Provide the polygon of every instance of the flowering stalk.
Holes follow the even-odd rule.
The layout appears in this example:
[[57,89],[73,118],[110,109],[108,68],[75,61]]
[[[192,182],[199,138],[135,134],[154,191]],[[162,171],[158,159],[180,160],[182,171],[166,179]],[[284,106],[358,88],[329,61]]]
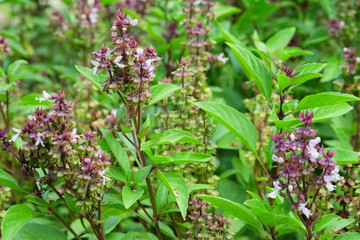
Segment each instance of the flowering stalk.
[[[137,20],[131,20],[127,18],[124,12],[118,10],[115,15],[115,20],[112,27],[112,42],[115,47],[112,49],[103,45],[100,50],[93,52],[94,60],[92,60],[94,74],[102,70],[108,73],[109,77],[102,85],[104,92],[108,94],[117,94],[120,98],[125,107],[127,117],[119,121],[116,118],[116,110],[106,119],[120,132],[122,132],[123,136],[135,147],[139,162],[139,167],[146,167],[145,153],[141,150],[142,141],[147,141],[141,137],[142,123],[142,116],[143,112],[142,105],[147,103],[151,96],[149,88],[149,82],[153,81],[155,74],[154,72],[161,58],[157,56],[156,50],[152,46],[148,46],[144,49],[139,47],[137,42],[131,35],[133,28],[138,22]],[[146,181],[153,210],[153,217],[149,218],[154,222],[158,238],[162,240],[159,224],[159,217],[152,184],[148,174]],[[121,129],[125,126],[131,129],[129,136]]]
[[339,174],[339,167],[335,165],[337,162],[330,160],[334,155],[334,151],[330,151],[325,152],[324,147],[319,146],[321,141],[320,137],[315,137],[317,131],[310,128],[312,124],[313,113],[303,112],[300,115],[300,120],[305,126],[297,128],[294,132],[283,132],[272,137],[275,144],[273,147],[274,154],[272,158],[274,162],[277,162],[279,170],[279,180],[272,183],[276,190],[266,195],[270,198],[275,198],[280,193],[287,196],[291,201],[293,210],[296,212],[306,228],[308,240],[312,239],[312,228],[318,216],[313,214],[312,210],[316,210],[315,202],[322,187],[326,187],[330,191],[336,190],[333,184],[343,179]]
[[[66,94],[61,90],[57,93],[48,94],[44,90],[44,97],[36,99],[41,101],[48,100],[55,100],[49,109],[36,109],[35,113],[28,115],[28,120],[21,129],[12,128],[16,133],[9,141],[6,130],[0,130],[1,149],[10,151],[18,161],[22,172],[26,178],[34,181],[33,190],[33,194],[38,197],[43,198],[43,194],[51,188],[61,200],[71,213],[64,196],[55,186],[55,183],[60,181],[62,184],[63,191],[70,192],[77,201],[76,205],[81,208],[80,214],[87,219],[98,239],[105,239],[103,225],[96,222],[94,213],[98,212],[98,220],[101,220],[101,203],[104,190],[110,183],[105,174],[109,164],[109,156],[102,152],[101,148],[96,145],[96,137],[91,131],[85,132],[81,135],[77,135],[76,123],[74,117],[71,113],[71,107],[72,103],[65,100]],[[50,213],[56,216],[69,230],[78,240],[80,238],[53,208],[49,207]],[[20,136],[24,144],[17,152],[13,150],[12,145]],[[36,172],[43,172],[44,177],[38,177]]]

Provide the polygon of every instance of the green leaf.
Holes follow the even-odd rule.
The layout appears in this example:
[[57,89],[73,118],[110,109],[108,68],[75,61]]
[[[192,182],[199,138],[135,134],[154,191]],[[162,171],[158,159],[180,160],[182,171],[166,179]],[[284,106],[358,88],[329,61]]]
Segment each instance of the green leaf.
[[143,189],[136,189],[135,192],[128,186],[124,186],[122,190],[122,197],[124,205],[127,210],[129,208],[143,195],[144,191]]
[[335,155],[334,156],[331,160],[336,161],[338,166],[339,165],[350,164],[354,164],[359,163],[359,157],[358,153],[350,150],[341,149],[327,148],[326,147],[325,151],[331,150],[335,151]]
[[295,27],[290,27],[277,32],[277,33],[273,35],[270,39],[267,40],[266,44],[267,48],[271,51],[275,49],[278,49],[285,48],[288,44],[292,38],[295,33]]
[[55,240],[67,240],[67,238],[65,234],[59,229],[55,227],[43,224],[33,223],[28,223],[23,227],[21,229],[16,236],[16,240],[50,240],[48,239]]
[[262,162],[259,158],[257,152],[256,146],[258,135],[255,127],[251,121],[247,119],[247,117],[233,108],[223,104],[212,102],[197,102],[193,104],[202,109],[215,119],[221,123],[238,137],[255,155],[264,169],[266,169]]
[[134,231],[133,233],[132,231],[127,233],[119,239],[117,240],[136,240],[136,235],[135,237]]
[[255,81],[260,91],[265,97],[270,103],[271,101],[270,97],[272,90],[272,78],[271,74],[269,70],[260,59],[255,56],[250,52],[244,48],[242,48],[239,46],[228,43],[227,44],[232,50],[235,54],[239,62],[248,78]]
[[17,80],[17,76],[20,75],[19,71],[21,66],[28,63],[26,60],[19,59],[21,60],[17,60],[10,65],[7,70],[7,74],[10,80],[10,82]]
[[235,36],[227,30],[219,23],[217,23],[217,24],[221,31],[226,42],[228,42],[232,44],[238,45],[242,47],[245,47],[245,44],[238,39],[239,38]]
[[[314,116],[313,121],[315,123],[328,120],[344,115],[353,109],[349,104],[345,103],[342,103],[338,104],[320,107],[312,109],[311,108],[310,112],[314,112]],[[298,119],[296,120],[276,120],[274,121],[278,129],[282,128],[286,128],[295,127],[302,125],[302,123]]]
[[214,189],[214,186],[207,184],[187,184],[189,191],[190,194],[193,193],[203,190],[210,190]]
[[119,98],[118,96],[113,94],[114,95],[107,94],[103,92],[103,89],[101,85],[101,82],[106,81],[108,77],[104,75],[98,74],[93,74],[93,72],[91,69],[84,67],[76,65],[75,64],[75,68],[86,78],[93,83],[95,87],[109,99],[115,106],[119,106]]
[[333,105],[345,102],[352,101],[359,101],[360,99],[358,97],[348,94],[336,92],[325,92],[323,93],[309,95],[303,98],[298,105],[296,109],[298,111],[306,109],[314,108],[324,106]]
[[324,233],[334,233],[354,223],[356,221],[353,219],[341,219],[333,223],[326,227],[326,230],[325,228]]
[[211,160],[212,156],[208,154],[197,153],[189,152],[177,152],[171,156],[172,160],[171,163],[174,164],[196,163],[203,162],[207,162]]
[[159,84],[151,87],[150,90],[150,92],[153,96],[149,103],[149,104],[143,106],[143,108],[145,108],[154,104],[165,98],[169,97],[172,93],[180,89],[181,89],[181,87],[170,83],[162,83],[164,84]]
[[291,85],[294,86],[299,85],[307,81],[315,78],[323,77],[326,75],[315,73],[309,73],[311,74],[307,74],[295,77],[291,82]]
[[169,130],[164,132],[163,137],[161,137],[157,143],[157,145],[171,144],[178,143],[191,143],[196,144],[203,145],[202,143],[197,140],[195,136],[188,132],[183,130],[179,130],[173,129],[175,130]]
[[261,201],[257,199],[252,199],[244,202],[244,205],[248,206],[256,215],[260,221],[264,223],[264,225],[268,228],[271,226],[275,226],[276,216],[275,214],[266,209],[266,208],[262,202],[261,204]]
[[306,55],[313,54],[313,52],[304,50],[300,48],[296,47],[286,47],[282,49],[275,49],[273,53],[276,57],[276,59],[281,60],[284,62],[290,58]]
[[320,77],[324,77],[324,75],[318,73],[328,64],[318,63],[306,63],[308,64],[304,64],[297,69],[297,72],[301,73],[298,75],[292,80],[291,85],[293,86],[301,84],[311,79],[312,79]]
[[313,73],[318,73],[325,68],[327,64],[325,63],[307,63],[302,65],[296,70],[301,74],[299,75],[303,75]]
[[111,133],[103,128],[100,127],[100,130],[104,136],[106,141],[120,166],[126,174],[127,173],[130,171],[130,162],[128,158],[128,156],[126,152],[121,145]]
[[187,212],[189,195],[189,191],[186,183],[184,179],[180,174],[174,173],[167,173],[164,175],[159,169],[157,172],[157,177],[165,186],[175,199],[180,210],[182,216],[184,220],[185,220]]
[[11,175],[4,171],[0,169],[0,185],[14,189],[22,192],[26,192],[25,190],[20,187],[16,181]]
[[281,92],[287,87],[290,85],[291,79],[289,77],[288,78],[284,72],[279,71],[277,75],[278,85],[279,83],[279,89]]
[[360,240],[360,233],[356,232],[348,232],[343,234],[342,234],[335,238],[335,240]]
[[267,235],[268,235],[263,229],[261,223],[251,211],[251,210],[240,204],[220,197],[215,196],[201,195],[197,195],[197,197],[209,202],[213,205],[227,212],[252,226],[256,228]]
[[110,165],[109,167],[109,171],[107,171],[107,175],[112,179],[125,183],[128,183],[128,180],[126,175],[123,170],[123,169]]
[[259,50],[254,49],[254,50],[251,51],[254,55],[262,59],[265,63],[267,67],[270,71],[274,78],[277,75],[278,69],[273,59],[265,53]]
[[322,216],[321,220],[316,223],[314,231],[316,232],[320,232],[321,231],[332,224],[339,220],[340,218],[339,216],[331,214],[326,215]]
[[13,205],[8,209],[4,218],[2,222],[1,229],[2,227],[2,234],[3,240],[12,240],[22,227],[32,218],[36,215],[36,212],[24,205]]
[[146,166],[144,167],[139,169],[135,174],[135,180],[137,184],[141,184],[146,178],[149,174],[152,168],[152,166]]
[[233,6],[229,6],[219,5],[218,4],[213,7],[214,14],[215,12],[215,19],[217,20],[222,19],[241,12],[241,9],[238,8]]

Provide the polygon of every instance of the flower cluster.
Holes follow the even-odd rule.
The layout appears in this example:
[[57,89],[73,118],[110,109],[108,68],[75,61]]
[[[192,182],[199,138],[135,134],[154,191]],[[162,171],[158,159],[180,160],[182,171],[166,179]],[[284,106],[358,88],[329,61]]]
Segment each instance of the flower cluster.
[[340,67],[345,70],[347,75],[352,75],[356,73],[360,59],[359,57],[356,57],[358,50],[358,49],[353,50],[353,51],[348,48],[344,48],[343,50],[344,54],[344,60],[348,63]]
[[[278,182],[272,182],[276,190],[266,195],[271,198],[276,198],[277,194],[285,190],[288,197],[291,199],[293,207],[299,214],[304,214],[311,222],[316,220],[317,216],[312,216],[311,208],[316,197],[321,188],[325,187],[330,191],[335,191],[334,183],[343,179],[339,174],[339,169],[335,161],[330,160],[334,155],[335,151],[325,151],[323,145],[321,148],[319,145],[321,141],[320,137],[316,137],[317,131],[310,128],[312,124],[313,114],[307,111],[300,114],[300,121],[305,125],[296,129],[296,131],[286,133],[276,134],[272,138],[275,145],[273,147],[274,155],[271,157],[278,167],[280,177]],[[315,192],[315,196],[311,194]]]
[[[16,133],[9,141],[5,130],[0,130],[0,137],[2,149],[10,150],[18,160],[25,171],[25,175],[32,178],[39,183],[40,189],[35,186],[34,194],[38,196],[42,196],[42,192],[59,180],[63,182],[63,186],[67,191],[71,191],[78,200],[78,205],[84,206],[84,211],[87,206],[96,205],[101,198],[101,195],[109,179],[105,175],[107,169],[110,164],[109,160],[109,156],[102,152],[101,148],[96,145],[97,141],[96,138],[92,132],[86,132],[82,135],[78,135],[76,125],[71,107],[72,103],[65,100],[66,95],[61,89],[57,94],[53,93],[49,94],[43,91],[44,98],[37,98],[39,101],[52,100],[53,102],[49,109],[36,109],[34,113],[27,116],[28,119],[21,129],[12,128]],[[12,150],[11,145],[20,137],[24,143],[17,154]],[[33,173],[37,170],[44,173],[44,177],[37,178]]]
[[231,221],[223,216],[216,213],[207,213],[210,207],[210,203],[204,200],[195,197],[189,200],[189,204],[188,217],[189,221],[192,225],[186,232],[186,239],[232,239],[233,235],[229,230],[231,225]]
[[340,33],[341,29],[345,26],[345,22],[344,21],[340,21],[337,19],[330,19],[329,21],[328,32],[330,36],[335,37]]
[[[6,38],[5,36],[0,36],[0,56],[3,52],[7,53],[10,52],[11,48],[9,46],[9,42]],[[1,34],[1,30],[0,32]]]
[[138,46],[137,41],[129,34],[133,31],[133,27],[139,22],[136,20],[131,20],[126,17],[125,13],[118,9],[115,16],[115,20],[113,24],[111,36],[113,45],[116,45],[113,49],[103,45],[101,49],[93,52],[93,59],[91,62],[93,65],[93,73],[95,74],[100,71],[103,70],[109,74],[109,78],[102,85],[106,93],[110,93],[110,89],[123,96],[130,102],[136,103],[141,102],[145,102],[152,96],[150,93],[148,83],[152,81],[155,75],[154,72],[161,58],[157,56],[157,52],[152,46],[148,46],[144,49]]

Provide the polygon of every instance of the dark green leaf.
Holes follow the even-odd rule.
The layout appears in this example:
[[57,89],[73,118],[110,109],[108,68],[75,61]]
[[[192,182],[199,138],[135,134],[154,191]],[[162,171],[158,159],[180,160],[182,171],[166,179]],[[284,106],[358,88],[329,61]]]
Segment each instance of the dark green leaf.
[[21,229],[16,236],[15,240],[50,240],[48,239],[55,240],[67,240],[67,238],[65,234],[59,229],[55,227],[43,224],[33,223],[28,223],[23,227]]

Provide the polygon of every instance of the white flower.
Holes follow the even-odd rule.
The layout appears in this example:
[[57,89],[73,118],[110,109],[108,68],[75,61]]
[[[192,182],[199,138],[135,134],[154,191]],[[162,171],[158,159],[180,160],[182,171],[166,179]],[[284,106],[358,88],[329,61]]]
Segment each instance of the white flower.
[[139,47],[137,48],[136,49],[136,59],[139,60],[139,58],[142,54],[143,56],[144,49],[140,47]]
[[10,142],[15,142],[18,137],[21,133],[21,130],[19,129],[13,128],[11,129],[17,133],[11,138]]
[[307,149],[311,157],[317,158],[319,155],[319,153],[315,147],[316,145],[320,143],[321,140],[320,137],[318,137],[315,139],[310,140],[308,144]]
[[45,137],[42,133],[38,133],[37,138],[37,140],[35,144],[37,147],[39,144],[39,143],[43,146],[44,146],[43,139],[45,139]]
[[75,133],[77,133],[77,129],[75,127],[72,131],[71,136],[71,138],[75,139],[81,137]]
[[122,56],[119,56],[115,58],[114,63],[120,68],[124,68],[126,65],[120,63],[121,59],[122,61]]
[[289,136],[291,141],[294,141],[296,138],[294,134],[292,133],[291,132],[290,136]]
[[95,66],[92,68],[93,71],[94,76],[97,72],[97,70],[100,64],[98,61],[92,60],[91,59],[91,63]]
[[339,166],[335,166],[335,169],[331,171],[330,175],[326,175],[323,177],[325,184],[326,182],[326,187],[327,187],[329,191],[334,191],[336,188],[336,186],[331,183],[333,182],[340,181],[344,181],[344,178],[340,175],[338,174],[339,170]]
[[28,119],[31,121],[36,120],[36,117],[32,115],[27,115]]
[[228,58],[224,57],[224,53],[220,53],[217,57],[217,59],[225,64],[228,60]]
[[45,97],[41,98],[36,97],[35,100],[39,100],[40,102],[50,99],[51,95],[49,94],[44,90],[43,91],[43,96]]
[[108,179],[109,180],[111,179],[105,176],[106,171],[110,168],[106,168],[105,170],[99,172],[99,174],[103,179],[103,185],[105,185],[105,183]]
[[90,14],[88,16],[91,23],[93,24],[97,23],[98,13],[98,8],[92,8]]
[[134,26],[138,24],[138,20],[136,19],[134,19],[131,23],[132,26]]
[[275,199],[277,196],[279,191],[283,190],[282,189],[274,180],[273,183],[273,184],[276,190],[272,191],[274,192],[268,193],[267,192],[266,197]]
[[274,154],[272,157],[272,160],[275,162],[279,162],[277,163],[283,164],[284,163],[284,159],[281,157],[279,157]]
[[305,207],[307,204],[307,202],[303,204],[300,204],[299,209],[299,211],[302,211],[304,215],[308,218],[313,214],[309,209]]

